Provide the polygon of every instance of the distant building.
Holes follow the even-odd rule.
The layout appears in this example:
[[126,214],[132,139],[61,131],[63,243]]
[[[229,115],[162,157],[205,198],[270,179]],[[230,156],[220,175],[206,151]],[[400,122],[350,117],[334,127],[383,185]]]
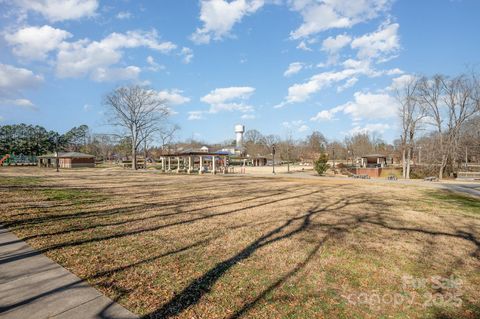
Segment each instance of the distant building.
[[[91,167],[95,167],[95,156],[83,153],[75,152],[59,152],[58,154],[59,168],[68,168]],[[56,167],[56,161],[57,157],[56,154],[46,154],[48,155],[38,156],[37,159],[39,167]]]
[[387,156],[380,154],[369,154],[361,156],[360,165],[363,168],[377,167],[382,168],[386,166],[387,164]]

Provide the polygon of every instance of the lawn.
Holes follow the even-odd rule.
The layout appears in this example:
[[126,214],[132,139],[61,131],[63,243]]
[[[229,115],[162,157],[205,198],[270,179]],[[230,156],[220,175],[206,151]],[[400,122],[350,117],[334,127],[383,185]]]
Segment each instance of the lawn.
[[133,312],[150,318],[480,318],[480,208],[478,199],[433,189],[393,182],[377,183],[347,180],[224,176],[180,176],[125,170],[91,169],[55,171],[32,168],[0,169],[0,211],[3,225],[36,248]]

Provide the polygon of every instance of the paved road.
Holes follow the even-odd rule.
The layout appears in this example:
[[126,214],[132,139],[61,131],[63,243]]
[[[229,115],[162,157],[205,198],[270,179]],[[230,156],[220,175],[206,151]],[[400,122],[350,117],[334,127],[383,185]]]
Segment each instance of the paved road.
[[138,317],[102,294],[62,267],[43,255],[34,250],[20,239],[0,226],[0,318],[27,318],[32,319],[55,318],[81,319],[100,318],[117,318],[132,319]]

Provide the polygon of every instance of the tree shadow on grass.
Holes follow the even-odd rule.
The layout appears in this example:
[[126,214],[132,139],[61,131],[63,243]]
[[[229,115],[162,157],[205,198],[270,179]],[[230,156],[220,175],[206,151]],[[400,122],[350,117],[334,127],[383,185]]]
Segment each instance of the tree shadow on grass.
[[[212,288],[215,284],[223,275],[240,262],[248,258],[261,248],[302,233],[310,227],[312,222],[312,218],[320,213],[335,209],[341,209],[349,205],[363,203],[365,200],[354,201],[342,199],[333,203],[320,208],[318,206],[311,209],[304,214],[289,219],[281,225],[265,234],[254,241],[235,255],[217,264],[203,275],[195,279],[177,295],[165,304],[159,309],[143,317],[146,318],[168,318],[178,315],[188,308],[198,303],[205,294],[209,293]],[[231,318],[237,318],[250,309],[267,294],[283,283],[289,278],[305,267],[328,237],[337,233],[347,231],[343,226],[338,228],[333,225],[328,225],[329,229],[327,236],[318,243],[315,246],[309,253],[306,259],[296,265],[296,267],[285,275],[259,295],[255,300],[247,304],[235,313]],[[301,224],[291,230],[286,229],[298,222]]]
[[[56,244],[39,249],[36,253],[39,254],[58,249],[61,249],[69,247],[73,247],[85,244],[92,243],[135,235],[147,232],[152,232],[171,227],[189,224],[201,221],[242,212],[246,210],[260,207],[293,199],[297,199],[317,194],[322,192],[322,190],[316,190],[303,194],[298,194],[290,196],[273,199],[268,201],[249,205],[245,207],[230,210],[223,212],[203,215],[188,219],[150,227],[128,231],[123,231],[119,233],[91,238],[80,239]],[[24,258],[31,257],[31,253],[19,254],[0,259],[0,264],[4,264],[9,262],[18,260]]]

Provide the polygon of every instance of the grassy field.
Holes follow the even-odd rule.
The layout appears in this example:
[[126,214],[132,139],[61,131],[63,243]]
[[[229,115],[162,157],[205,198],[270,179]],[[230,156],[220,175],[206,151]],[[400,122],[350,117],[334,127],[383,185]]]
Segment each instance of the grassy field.
[[86,169],[56,172],[34,168],[0,169],[0,210],[2,224],[28,243],[137,314],[155,318],[480,318],[480,200],[438,190],[392,182],[378,183],[346,180],[223,176],[177,176],[117,169]]

